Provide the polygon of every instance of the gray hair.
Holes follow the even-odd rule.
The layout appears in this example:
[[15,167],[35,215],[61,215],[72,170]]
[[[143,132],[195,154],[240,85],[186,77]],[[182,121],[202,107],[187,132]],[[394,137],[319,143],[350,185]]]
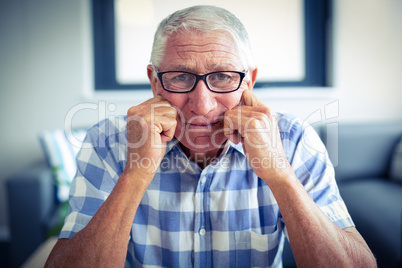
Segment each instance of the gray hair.
[[191,32],[207,33],[213,31],[222,31],[227,33],[232,37],[234,41],[244,68],[255,68],[255,66],[252,55],[248,34],[240,20],[234,15],[228,11],[222,8],[213,6],[195,6],[180,10],[173,13],[160,22],[154,36],[154,41],[151,54],[151,64],[158,66],[163,58],[168,37],[173,34],[183,30]]

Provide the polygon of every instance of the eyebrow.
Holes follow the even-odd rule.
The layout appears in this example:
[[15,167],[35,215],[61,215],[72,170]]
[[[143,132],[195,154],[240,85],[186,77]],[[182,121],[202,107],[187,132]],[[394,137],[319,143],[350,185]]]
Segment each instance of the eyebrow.
[[173,68],[176,70],[181,71],[186,71],[193,70],[193,68],[183,65],[179,65]]

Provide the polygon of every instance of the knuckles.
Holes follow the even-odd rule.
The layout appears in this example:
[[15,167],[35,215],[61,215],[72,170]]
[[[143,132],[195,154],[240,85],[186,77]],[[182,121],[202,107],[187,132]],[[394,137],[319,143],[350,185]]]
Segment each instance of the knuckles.
[[174,116],[174,118],[177,114],[177,111],[168,101],[164,100],[163,101],[161,96],[156,97],[136,106],[134,106],[130,107],[127,111],[127,117],[134,116],[138,116],[142,117],[148,121],[153,115],[157,116],[159,115]]
[[269,119],[272,115],[272,110],[269,108],[265,106],[260,106],[259,108],[261,113],[265,114]]
[[165,131],[174,133],[174,131],[169,131],[170,129],[174,129],[176,125],[177,110],[167,101],[163,100],[161,96],[156,97],[138,105],[130,107],[127,111],[127,133],[131,133],[127,136],[136,135],[135,133],[141,133],[140,137],[145,133],[165,133]]

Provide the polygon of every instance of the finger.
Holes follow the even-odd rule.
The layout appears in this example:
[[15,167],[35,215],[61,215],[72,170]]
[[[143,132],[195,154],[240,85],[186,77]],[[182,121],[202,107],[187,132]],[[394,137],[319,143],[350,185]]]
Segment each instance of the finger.
[[225,137],[235,144],[242,142],[242,137],[238,130],[238,124],[236,123],[237,124],[233,123],[236,121],[237,123],[237,118],[235,114],[232,111],[228,116],[226,115],[228,112],[225,113],[224,122],[224,127],[223,129]]
[[166,106],[173,106],[168,100],[164,99],[161,95],[158,95],[144,102],[139,105],[140,106],[144,105],[145,106],[151,105]]
[[232,114],[234,115],[238,115],[239,114],[251,117],[254,116],[258,116],[258,113],[267,115],[269,118],[272,114],[272,110],[263,104],[260,104],[262,105],[256,107],[252,106],[236,106],[230,110],[226,112],[225,116],[228,116]]
[[263,106],[265,105],[250,91],[248,90],[245,90],[242,95],[240,101],[241,105],[256,107]]
[[148,104],[146,104],[152,107],[158,107],[162,106],[169,107],[174,107],[169,101],[165,100],[154,100]]
[[152,110],[151,117],[153,113],[154,116],[164,116],[172,118],[176,118],[177,114],[177,110],[174,107],[170,106],[153,106],[151,112]]
[[233,143],[235,144],[242,143],[243,141],[243,139],[239,132],[236,131],[230,134],[226,134],[225,132],[225,137]]
[[172,139],[175,133],[176,128],[177,124],[177,120],[174,118],[167,117],[163,116],[159,116],[155,118],[156,120],[154,127],[155,125],[156,130],[161,136],[161,141],[164,143]]
[[237,109],[236,108],[237,112],[233,110],[225,112],[224,129],[224,133],[227,138],[234,143],[244,143],[245,140],[256,138],[260,135],[255,133],[263,133],[267,134],[271,128],[271,124],[266,114],[256,111],[254,107],[246,107],[251,109],[241,109],[247,106],[242,106]]
[[163,131],[161,134],[161,140],[164,144],[165,143],[173,139],[175,132],[176,132],[177,120],[173,120],[169,122],[164,122],[163,125]]
[[171,107],[156,107],[151,121],[156,128],[158,133],[162,135],[166,136],[170,139],[167,140],[172,140],[176,128],[177,122],[176,116],[177,118],[177,111],[175,108]]
[[173,107],[173,105],[169,102],[165,100],[162,100],[161,97],[156,97],[151,99],[150,99],[136,106],[133,106],[129,108],[127,112],[127,116],[135,115],[144,116],[149,113],[151,108],[151,111],[156,109],[158,107]]
[[226,138],[235,144],[242,142],[242,138],[240,134],[237,130],[233,130],[225,127],[224,130],[224,134]]
[[244,127],[249,126],[250,122],[254,121],[254,120],[267,122],[269,120],[270,112],[269,108],[264,106],[258,107],[240,106],[226,112],[224,117],[226,125],[231,127],[229,129],[237,130],[241,131]]

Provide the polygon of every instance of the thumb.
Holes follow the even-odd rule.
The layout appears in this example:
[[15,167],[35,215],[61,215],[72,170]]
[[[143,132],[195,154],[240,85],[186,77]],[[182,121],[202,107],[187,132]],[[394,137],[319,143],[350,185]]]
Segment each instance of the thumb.
[[261,101],[250,91],[249,90],[245,90],[242,95],[241,98],[240,103],[241,105],[248,106],[257,107],[262,105]]

